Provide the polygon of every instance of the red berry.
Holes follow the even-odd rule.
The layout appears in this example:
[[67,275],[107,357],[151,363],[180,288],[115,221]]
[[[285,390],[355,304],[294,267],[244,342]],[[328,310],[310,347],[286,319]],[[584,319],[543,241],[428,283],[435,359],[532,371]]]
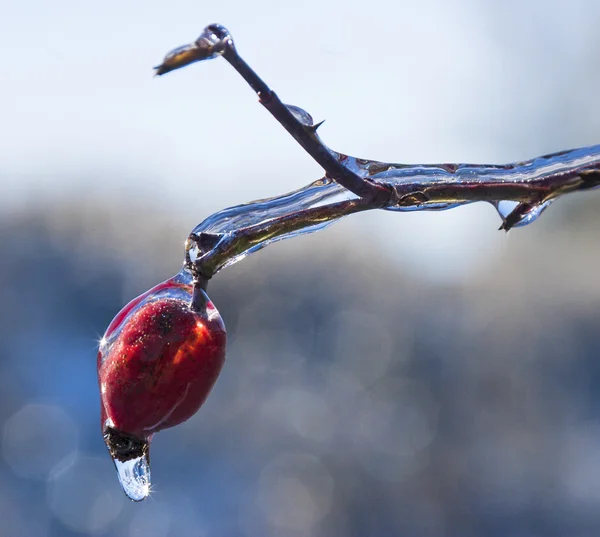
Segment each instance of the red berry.
[[175,280],[170,280],[152,289],[123,308],[108,329],[98,356],[98,372],[101,396],[103,429],[110,428],[144,440],[159,430],[175,426],[190,418],[205,401],[221,370],[225,359],[226,331],[220,315],[204,292],[198,288],[193,310],[190,306],[191,288]]
[[101,420],[104,439],[115,464],[121,484],[126,494],[134,501],[141,501],[149,494],[150,483],[149,447],[153,433],[180,424],[194,415],[206,399],[222,368],[225,359],[226,339],[225,327],[218,312],[203,290],[192,286],[190,274],[182,270],[177,276],[160,284],[132,301],[119,312],[109,326],[101,341],[98,356],[98,374],[101,398]]

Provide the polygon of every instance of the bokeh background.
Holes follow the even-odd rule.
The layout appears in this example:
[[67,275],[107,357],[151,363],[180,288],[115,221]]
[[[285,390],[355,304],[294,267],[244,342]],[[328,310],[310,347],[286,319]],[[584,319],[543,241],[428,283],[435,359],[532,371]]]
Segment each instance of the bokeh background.
[[600,142],[598,1],[463,1],[277,2],[109,1],[94,3],[63,0],[3,4],[0,20],[0,299],[0,537],[44,537],[93,535],[161,537],[216,536],[588,537],[600,534],[600,370],[599,192],[558,201],[535,225],[503,235],[492,206],[476,205],[443,213],[355,215],[318,234],[275,245],[218,274],[208,290],[227,323],[230,344],[225,369],[202,411],[185,425],[157,434],[152,447],[154,494],[140,505],[123,496],[100,434],[95,347],[107,324],[125,302],[179,270],[185,236],[200,220],[222,207],[291,190],[320,177],[320,171],[257,103],[254,95],[224,62],[215,61],[153,79],[151,69],[169,49],[192,40],[208,22],[221,22],[231,29],[241,53],[284,99],[328,120],[319,132],[331,147],[362,157],[403,162],[505,162]]

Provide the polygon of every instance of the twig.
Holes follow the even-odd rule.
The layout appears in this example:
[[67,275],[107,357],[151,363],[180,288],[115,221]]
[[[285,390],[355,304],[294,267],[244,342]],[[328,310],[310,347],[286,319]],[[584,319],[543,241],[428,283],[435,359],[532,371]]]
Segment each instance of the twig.
[[[521,162],[504,165],[479,165],[457,164],[421,165],[392,164],[356,158],[331,150],[318,138],[311,116],[300,108],[284,105],[277,96],[237,53],[230,34],[222,25],[214,24],[207,27],[195,43],[179,48],[170,53],[155,71],[160,75],[198,61],[223,56],[257,93],[259,100],[326,172],[325,178],[292,193],[223,210],[209,217],[193,230],[186,244],[186,262],[203,284],[220,269],[275,241],[319,229],[343,216],[370,209],[405,211],[446,209],[478,201],[493,203],[503,219],[500,229],[506,230],[533,222],[553,200],[566,193],[600,186],[600,145],[556,153]],[[514,201],[515,205],[506,215],[500,206],[502,201]]]

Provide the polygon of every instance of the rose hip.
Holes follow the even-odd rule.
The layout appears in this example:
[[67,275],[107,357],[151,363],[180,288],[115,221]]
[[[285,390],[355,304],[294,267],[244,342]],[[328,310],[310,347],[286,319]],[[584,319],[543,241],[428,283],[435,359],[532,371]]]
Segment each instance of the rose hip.
[[180,274],[130,302],[114,319],[101,342],[98,357],[98,374],[101,398],[101,420],[104,437],[117,468],[125,492],[134,500],[143,499],[149,493],[150,475],[148,450],[152,435],[160,430],[178,425],[193,416],[205,401],[221,370],[225,359],[226,331],[219,313],[202,289],[195,288]]

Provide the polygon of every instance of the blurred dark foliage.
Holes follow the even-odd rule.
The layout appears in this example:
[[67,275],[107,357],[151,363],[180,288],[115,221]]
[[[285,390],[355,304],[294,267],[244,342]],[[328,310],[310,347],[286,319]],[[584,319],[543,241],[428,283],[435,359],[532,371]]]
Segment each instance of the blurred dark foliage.
[[218,275],[208,289],[230,332],[227,364],[214,390],[199,414],[181,427],[157,434],[152,449],[154,492],[147,502],[132,505],[122,494],[100,434],[95,346],[112,317],[129,299],[179,270],[185,236],[191,227],[152,207],[121,206],[84,199],[11,211],[0,223],[0,293],[0,424],[3,433],[0,463],[0,536],[248,536],[471,537],[588,536],[600,534],[600,404],[597,387],[600,376],[600,295],[597,196],[585,205],[581,200],[525,229],[511,232],[506,246],[483,268],[457,284],[433,284],[392,264],[365,236],[351,236],[342,223],[322,233],[273,246]]

